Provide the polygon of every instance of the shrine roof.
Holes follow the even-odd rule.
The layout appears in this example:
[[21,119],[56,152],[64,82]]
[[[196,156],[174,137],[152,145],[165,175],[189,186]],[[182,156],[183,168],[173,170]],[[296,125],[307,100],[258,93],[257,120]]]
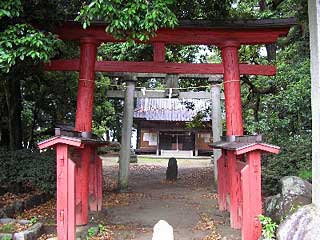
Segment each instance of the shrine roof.
[[110,143],[101,139],[94,135],[88,132],[83,132],[75,131],[73,127],[71,126],[65,125],[61,125],[57,128],[55,128],[55,136],[40,142],[38,144],[39,149],[43,149],[54,146],[54,145],[59,144],[64,144],[75,147],[82,147],[87,144],[88,145],[93,145],[98,146],[109,145]]
[[262,142],[262,136],[260,135],[255,135],[253,136],[233,136],[225,137],[227,136],[221,137],[220,141],[210,144],[211,147],[219,149],[229,150],[234,151],[236,155],[240,155],[251,151],[259,150],[263,152],[266,152],[278,154],[280,150],[280,147]]
[[[174,121],[185,122],[192,121],[193,119],[199,111],[204,111],[210,108],[211,104],[211,99],[190,99],[168,98],[137,98],[137,105],[134,111],[134,119],[142,119],[152,121]],[[206,116],[202,121],[210,121],[210,117]]]

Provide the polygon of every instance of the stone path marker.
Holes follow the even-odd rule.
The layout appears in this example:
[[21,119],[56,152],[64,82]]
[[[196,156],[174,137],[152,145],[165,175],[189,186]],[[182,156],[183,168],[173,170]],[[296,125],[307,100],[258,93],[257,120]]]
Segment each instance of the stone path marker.
[[153,235],[152,240],[174,240],[174,237],[173,230],[172,226],[165,221],[163,220],[161,220],[154,226],[153,231]]
[[166,180],[175,180],[175,181],[177,180],[178,172],[178,167],[176,158],[173,157],[169,159],[168,165],[166,173]]

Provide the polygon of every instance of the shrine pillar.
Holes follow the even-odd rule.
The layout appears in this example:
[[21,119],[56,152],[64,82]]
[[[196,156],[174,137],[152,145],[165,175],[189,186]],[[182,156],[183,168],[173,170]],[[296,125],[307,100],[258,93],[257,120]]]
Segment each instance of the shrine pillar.
[[[310,38],[310,47],[311,69],[311,93],[312,115],[312,183],[319,183],[320,181],[320,120],[320,5],[319,1],[315,1],[309,0],[308,3],[309,20]],[[312,202],[320,209],[320,187],[316,184],[312,184]]]
[[120,151],[119,164],[119,174],[118,185],[121,190],[124,190],[128,188],[129,166],[131,150],[131,141],[133,122],[134,103],[135,85],[136,80],[133,76],[129,79],[126,79],[126,87],[124,103],[124,109],[122,125],[121,147]]
[[229,136],[235,135],[238,136],[243,135],[243,129],[242,110],[241,97],[240,72],[239,68],[238,49],[241,46],[236,42],[226,42],[221,46],[222,60],[224,71],[224,91],[225,97],[226,119],[226,125],[227,131],[226,135]]
[[[215,142],[220,141],[220,137],[222,134],[222,127],[221,106],[221,92],[220,85],[221,81],[213,78],[214,77],[209,77],[209,81],[211,84],[211,101],[212,109],[211,113],[212,125],[212,138],[213,142]],[[213,149],[213,153],[214,175],[214,181],[216,186],[217,186],[218,176],[218,167],[217,162],[221,155],[221,149]]]
[[[92,117],[94,97],[94,91],[95,85],[94,81],[95,77],[95,67],[97,48],[98,44],[96,40],[92,38],[82,38],[80,41],[80,68],[78,86],[77,103],[75,127],[76,131],[92,133]],[[86,225],[88,222],[89,177],[89,166],[92,153],[92,149],[90,146],[86,146],[81,150],[80,157],[80,161],[77,162],[76,171],[76,225]]]
[[[239,136],[243,135],[242,114],[241,94],[240,75],[238,53],[239,43],[231,41],[227,41],[221,45],[222,61],[224,69],[224,89],[225,99],[227,136]],[[241,186],[240,173],[237,169],[237,160],[235,154],[231,151],[226,151],[224,157],[219,159],[219,161],[224,161],[222,165],[222,172],[218,173],[224,176],[224,189],[222,189],[223,193],[218,189],[220,195],[227,197],[220,202],[228,203],[227,208],[230,212],[231,227],[238,229],[241,229],[241,217],[240,219],[241,205],[239,199],[241,199],[240,193]],[[220,209],[224,209],[226,206],[220,206]]]

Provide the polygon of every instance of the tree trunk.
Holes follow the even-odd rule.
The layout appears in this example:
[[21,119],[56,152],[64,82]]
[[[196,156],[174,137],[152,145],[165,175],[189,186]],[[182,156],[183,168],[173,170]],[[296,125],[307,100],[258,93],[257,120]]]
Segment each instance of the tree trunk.
[[10,145],[9,136],[8,123],[7,116],[8,115],[7,108],[6,99],[4,93],[4,89],[3,82],[5,81],[1,81],[0,90],[0,146],[4,146],[7,147]]
[[35,105],[33,109],[33,116],[32,125],[30,131],[29,143],[28,148],[32,149],[33,148],[36,146],[34,142],[34,132],[36,127],[38,112],[39,114],[39,110],[37,106],[37,103],[35,103]]
[[22,107],[21,98],[20,79],[16,78],[17,77],[13,77],[10,79],[6,79],[5,86],[5,91],[8,113],[8,123],[9,127],[10,145],[10,149],[13,150],[22,149],[22,132],[21,115]]
[[276,45],[274,44],[266,44],[267,58],[269,62],[270,62],[276,59]]

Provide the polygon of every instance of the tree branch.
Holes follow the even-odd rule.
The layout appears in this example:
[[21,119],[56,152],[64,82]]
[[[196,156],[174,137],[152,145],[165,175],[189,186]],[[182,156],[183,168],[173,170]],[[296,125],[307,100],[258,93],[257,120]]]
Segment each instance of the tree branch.
[[259,88],[254,85],[249,79],[247,76],[243,76],[242,79],[242,81],[248,85],[252,93],[263,94],[267,94],[276,93],[277,91],[277,90],[276,86],[273,85],[267,88]]

